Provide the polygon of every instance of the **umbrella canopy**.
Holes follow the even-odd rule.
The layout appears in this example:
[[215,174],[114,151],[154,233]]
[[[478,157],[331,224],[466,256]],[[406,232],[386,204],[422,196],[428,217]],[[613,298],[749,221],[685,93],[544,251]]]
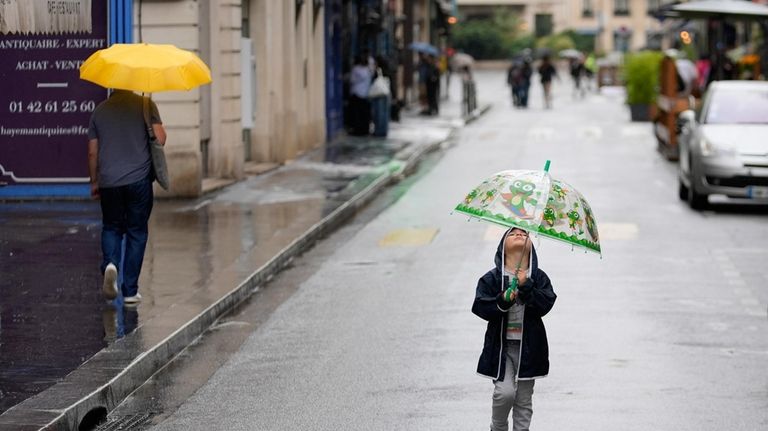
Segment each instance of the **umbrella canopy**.
[[580,58],[583,56],[581,52],[575,49],[569,48],[570,49],[566,49],[559,52],[559,56],[563,58]]
[[172,45],[142,44],[115,44],[92,54],[80,67],[80,78],[108,88],[129,90],[147,93],[176,90],[188,90],[211,82],[210,69],[194,53],[180,49]]
[[414,51],[423,53],[435,56],[439,55],[439,49],[432,45],[426,42],[414,42],[409,45],[409,49]]
[[451,64],[453,68],[457,70],[466,67],[470,68],[474,66],[475,60],[471,55],[464,53],[460,52],[455,54],[451,57]]
[[672,13],[677,13],[680,17],[689,18],[726,17],[740,17],[744,18],[755,17],[768,17],[768,6],[741,0],[699,0],[676,5],[671,8]]
[[463,201],[456,206],[454,210],[475,218],[508,227],[515,227],[550,238],[565,242],[592,252],[601,253],[599,237],[595,217],[588,202],[580,192],[568,184],[548,175],[548,161],[544,171],[509,170],[498,172],[487,179],[467,194]]

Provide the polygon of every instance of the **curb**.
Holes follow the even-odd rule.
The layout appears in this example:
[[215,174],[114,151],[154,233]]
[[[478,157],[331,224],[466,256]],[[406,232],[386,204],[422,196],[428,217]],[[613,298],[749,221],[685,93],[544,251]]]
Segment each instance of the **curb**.
[[489,103],[482,106],[476,109],[465,117],[465,124],[469,124],[475,121],[483,115],[487,113],[493,106],[493,105]]

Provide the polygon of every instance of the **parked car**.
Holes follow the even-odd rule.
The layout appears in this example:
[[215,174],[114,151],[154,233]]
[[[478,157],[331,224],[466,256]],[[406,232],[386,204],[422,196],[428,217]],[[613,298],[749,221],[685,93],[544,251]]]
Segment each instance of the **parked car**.
[[689,110],[680,113],[681,129],[679,144],[679,196],[695,209],[702,209],[708,205],[708,195],[719,194],[734,198],[765,199],[768,203],[768,82],[756,81],[717,81],[709,85],[700,112]]

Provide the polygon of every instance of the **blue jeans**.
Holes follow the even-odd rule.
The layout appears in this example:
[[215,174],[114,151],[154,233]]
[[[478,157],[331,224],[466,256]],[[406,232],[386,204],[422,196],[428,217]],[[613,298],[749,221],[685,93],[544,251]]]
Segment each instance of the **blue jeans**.
[[[138,289],[138,281],[142,266],[148,235],[148,222],[153,204],[153,194],[152,183],[149,178],[135,183],[124,186],[100,189],[102,216],[102,230],[101,241],[103,257],[101,268],[102,274],[108,264],[112,263],[117,266],[122,276],[122,284],[120,289],[124,297],[137,295]],[[121,257],[123,238],[125,236],[125,255]],[[120,268],[121,260],[125,264]]]

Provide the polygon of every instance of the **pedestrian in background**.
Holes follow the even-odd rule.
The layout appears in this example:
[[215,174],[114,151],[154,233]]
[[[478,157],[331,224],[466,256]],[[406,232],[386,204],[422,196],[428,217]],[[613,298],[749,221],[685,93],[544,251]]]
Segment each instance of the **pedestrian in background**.
[[597,61],[594,53],[589,53],[586,58],[584,63],[585,69],[585,77],[587,89],[591,91],[592,90],[598,86],[593,87],[593,80],[597,74],[598,70]]
[[507,83],[511,90],[512,104],[515,107],[521,107],[520,94],[520,87],[522,86],[523,80],[522,61],[514,58],[507,71]]
[[427,76],[427,82],[426,86],[428,106],[429,111],[428,115],[439,115],[439,98],[440,78],[441,74],[437,57],[429,55],[427,58],[428,71]]
[[351,135],[364,136],[369,134],[370,130],[371,114],[371,110],[368,98],[369,91],[372,80],[372,72],[367,58],[363,56],[357,56],[353,67],[350,74],[350,111]]
[[[153,205],[153,195],[152,182],[154,178],[149,146],[149,138],[143,112],[144,98],[130,91],[115,89],[108,99],[95,108],[90,120],[88,135],[88,162],[92,197],[100,200],[102,215],[101,245],[103,256],[101,267],[103,275],[103,293],[107,299],[114,299],[121,291],[126,305],[136,304],[141,301],[138,283],[148,236],[148,222]],[[150,100],[148,104],[150,124],[159,142],[164,146],[166,139],[166,134],[156,105]],[[117,285],[118,271],[122,271],[122,286]],[[124,238],[125,243],[124,254],[122,244]]]
[[390,116],[392,87],[391,89],[391,78],[388,63],[383,56],[376,56],[376,67],[373,78],[372,84],[369,91],[369,99],[372,109],[372,116],[374,128],[373,135],[379,137],[386,137],[388,133],[388,128]]
[[528,93],[530,85],[530,79],[532,75],[532,70],[529,59],[525,58],[518,58],[513,60],[508,70],[507,76],[507,80],[512,92],[513,106],[523,108],[527,108],[528,102]]
[[418,83],[419,102],[422,108],[419,115],[429,115],[429,103],[427,89],[430,71],[428,55],[424,53],[419,53],[418,56],[419,60],[417,65]]
[[584,60],[582,56],[571,58],[569,62],[570,72],[574,85],[572,94],[573,98],[585,98],[585,84],[582,82],[586,76],[586,68],[584,64]]
[[550,110],[552,107],[552,103],[551,86],[553,78],[557,76],[556,70],[550,61],[549,56],[544,56],[538,69],[538,72],[540,76],[540,80],[543,87],[544,94],[545,108]]
[[[535,379],[547,376],[549,370],[548,347],[546,332],[542,319],[553,307],[556,297],[547,274],[538,267],[537,256],[527,232],[514,228],[505,232],[498,246],[495,256],[495,268],[489,271],[478,281],[472,312],[488,322],[483,349],[478,362],[477,373],[494,381],[494,390],[492,400],[491,431],[507,431],[509,427],[509,415],[511,410],[514,431],[529,430],[533,411],[532,399]],[[516,278],[516,287],[511,281]]]
[[523,81],[519,89],[519,96],[522,109],[528,107],[529,90],[531,83],[531,77],[533,73],[533,70],[531,66],[531,61],[530,57],[524,57],[522,67]]

